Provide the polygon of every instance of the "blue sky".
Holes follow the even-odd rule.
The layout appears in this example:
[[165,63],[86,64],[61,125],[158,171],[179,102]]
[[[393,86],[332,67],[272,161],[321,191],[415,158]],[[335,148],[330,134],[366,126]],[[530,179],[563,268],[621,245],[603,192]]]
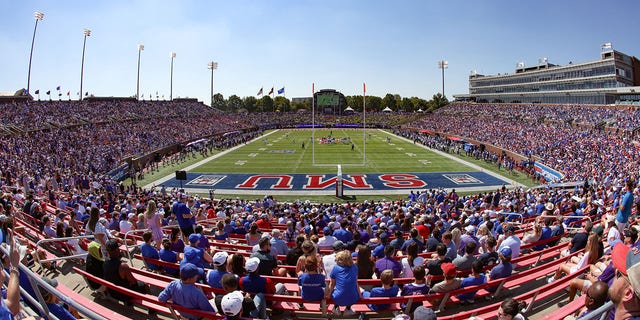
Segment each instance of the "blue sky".
[[141,60],[141,93],[148,97],[150,93],[169,96],[170,78],[170,53],[175,51],[173,97],[195,97],[208,103],[211,72],[206,68],[209,61],[219,62],[219,69],[215,71],[215,92],[228,96],[235,94],[241,97],[255,95],[262,86],[266,92],[273,86],[277,90],[284,86],[286,98],[311,96],[311,82],[316,89],[333,88],[347,95],[361,94],[363,81],[367,83],[367,94],[382,96],[387,93],[430,99],[433,94],[441,91],[441,73],[436,62],[443,59],[450,63],[446,73],[446,95],[468,92],[468,76],[471,70],[484,74],[511,73],[519,61],[535,66],[539,57],[548,57],[550,63],[562,65],[599,59],[600,45],[610,41],[615,49],[631,55],[640,56],[640,18],[640,1],[595,1],[589,0],[539,1],[425,1],[337,0],[211,1],[197,0],[175,1],[52,1],[36,0],[18,1],[0,0],[0,91],[12,91],[26,87],[30,45],[34,27],[33,11],[42,11],[46,17],[38,24],[31,74],[31,92],[53,90],[59,85],[74,98],[79,89],[83,34],[84,27],[93,30],[86,44],[84,90],[99,96],[132,96],[136,93],[137,44],[144,44]]

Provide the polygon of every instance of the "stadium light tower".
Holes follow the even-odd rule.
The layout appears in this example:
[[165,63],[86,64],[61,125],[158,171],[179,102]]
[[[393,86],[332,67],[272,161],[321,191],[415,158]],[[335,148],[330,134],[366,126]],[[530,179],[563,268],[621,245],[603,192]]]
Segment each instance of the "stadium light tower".
[[31,47],[29,62],[28,72],[28,76],[27,93],[30,93],[30,77],[32,61],[32,56],[33,52],[36,33],[37,28],[38,24],[38,21],[43,20],[44,16],[44,14],[40,12],[36,11],[34,15],[35,17],[35,24]]
[[176,53],[175,52],[171,52],[170,54],[171,62],[170,81],[170,101],[172,101],[172,96],[173,78],[173,68],[174,58],[176,57]]
[[82,55],[81,70],[80,89],[79,94],[80,92],[79,100],[82,101],[83,97],[83,77],[84,61],[85,55],[86,41],[87,37],[91,35],[91,30],[87,29],[84,29],[84,35],[83,50]]
[[137,78],[137,95],[136,97],[138,101],[140,98],[139,88],[140,80],[140,69],[141,51],[145,50],[144,49],[144,45],[140,44],[139,46],[138,44],[138,52],[139,50],[138,59]]
[[209,106],[213,107],[214,95],[214,70],[218,68],[218,63],[212,61],[208,63],[208,69],[212,70],[211,71],[211,97],[211,105]]
[[443,99],[445,96],[445,79],[444,77],[445,69],[448,68],[448,61],[440,60],[442,61],[438,61],[438,68],[442,69],[442,93]]

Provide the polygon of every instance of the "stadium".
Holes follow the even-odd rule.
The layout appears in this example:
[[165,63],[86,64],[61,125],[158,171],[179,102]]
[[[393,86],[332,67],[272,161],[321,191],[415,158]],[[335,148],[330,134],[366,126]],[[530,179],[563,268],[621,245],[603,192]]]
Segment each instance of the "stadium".
[[[640,313],[639,233],[640,187],[640,60],[604,44],[598,60],[558,65],[541,58],[536,66],[518,65],[513,74],[488,75],[471,73],[467,93],[454,95],[450,103],[444,95],[444,66],[441,62],[443,89],[430,99],[389,94],[380,97],[365,91],[354,93],[340,87],[312,89],[308,96],[285,98],[283,89],[259,90],[258,97],[214,94],[213,73],[219,65],[211,61],[211,101],[173,97],[173,52],[171,56],[171,92],[167,98],[140,92],[140,58],[145,46],[138,46],[137,94],[129,97],[83,93],[82,76],[76,97],[67,89],[43,89],[31,84],[31,56],[27,87],[0,95],[0,249],[5,269],[0,277],[6,290],[0,312],[7,319],[464,319],[632,319]],[[31,52],[42,13],[37,12]],[[91,31],[85,29],[84,46]]]

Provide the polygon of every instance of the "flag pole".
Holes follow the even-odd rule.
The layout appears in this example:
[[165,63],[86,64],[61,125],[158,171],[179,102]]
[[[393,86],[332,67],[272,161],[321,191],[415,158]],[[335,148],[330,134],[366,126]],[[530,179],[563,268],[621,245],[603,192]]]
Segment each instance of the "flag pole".
[[363,83],[363,167],[366,163],[366,83]]
[[312,165],[315,166],[315,115],[315,100],[314,93],[315,95],[314,83],[312,83],[312,139],[311,143],[312,147]]

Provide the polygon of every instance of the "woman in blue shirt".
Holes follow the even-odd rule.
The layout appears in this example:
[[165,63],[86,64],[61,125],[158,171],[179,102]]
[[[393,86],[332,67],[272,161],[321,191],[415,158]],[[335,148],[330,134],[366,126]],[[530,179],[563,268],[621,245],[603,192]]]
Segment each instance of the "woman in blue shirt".
[[336,265],[331,272],[329,285],[326,289],[325,293],[325,297],[333,299],[334,305],[333,314],[340,314],[340,306],[346,306],[345,312],[345,316],[355,315],[355,311],[351,310],[351,305],[355,304],[361,297],[357,281],[358,267],[353,262],[350,252],[347,249],[336,253]]

